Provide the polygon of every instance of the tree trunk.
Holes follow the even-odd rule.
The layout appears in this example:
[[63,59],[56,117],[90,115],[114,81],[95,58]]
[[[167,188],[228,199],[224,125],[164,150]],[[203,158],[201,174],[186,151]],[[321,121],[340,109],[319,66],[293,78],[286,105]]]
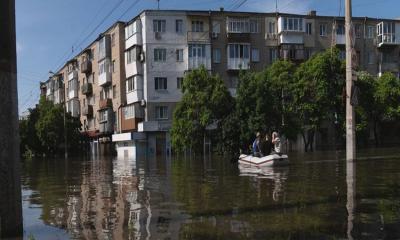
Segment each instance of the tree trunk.
[[313,152],[313,148],[314,138],[315,131],[314,129],[310,129],[308,132],[308,139],[310,151]]
[[379,143],[378,136],[377,128],[378,126],[376,118],[374,121],[374,125],[373,129],[374,133],[375,145],[375,147],[379,147]]
[[304,144],[304,151],[307,152],[308,150],[308,144],[307,139],[304,132],[300,133],[302,134],[302,136]]
[[22,214],[21,199],[20,176],[19,140],[18,125],[18,111],[17,88],[16,44],[15,21],[15,0],[1,0],[0,5],[0,80],[2,85],[0,89],[0,197],[0,238],[9,238],[22,236]]

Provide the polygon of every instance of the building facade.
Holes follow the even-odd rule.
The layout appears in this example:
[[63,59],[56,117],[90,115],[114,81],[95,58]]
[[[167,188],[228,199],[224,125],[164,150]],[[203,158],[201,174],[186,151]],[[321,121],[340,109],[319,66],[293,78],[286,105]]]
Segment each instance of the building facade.
[[[278,59],[290,60],[298,64],[315,54],[333,46],[339,47],[341,57],[345,59],[344,17],[318,16],[314,10],[307,14],[230,12],[221,10],[215,11],[145,10],[128,22],[117,22],[77,56],[71,60],[56,74],[64,83],[66,109],[75,116],[80,116],[84,132],[95,141],[114,142],[119,156],[135,156],[139,154],[163,154],[171,152],[169,131],[172,123],[173,110],[182,97],[181,86],[185,73],[203,65],[212,73],[221,76],[233,96],[235,96],[239,73],[241,69],[260,71]],[[400,20],[354,17],[353,22],[353,36],[355,67],[378,76],[385,72],[391,72],[398,76],[400,72],[399,58],[400,54]],[[41,85],[42,91],[49,99],[56,98],[51,89],[55,86],[51,80]],[[327,142],[328,136],[317,136],[321,142]]]

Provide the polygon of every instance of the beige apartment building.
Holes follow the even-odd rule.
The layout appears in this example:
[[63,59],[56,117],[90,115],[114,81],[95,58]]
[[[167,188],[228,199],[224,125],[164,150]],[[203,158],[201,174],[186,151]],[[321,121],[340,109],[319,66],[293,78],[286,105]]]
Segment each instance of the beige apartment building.
[[[105,142],[114,142],[119,154],[126,156],[137,156],[138,146],[146,148],[147,154],[163,154],[171,152],[169,130],[171,126],[173,110],[182,97],[181,86],[182,80],[186,72],[204,65],[209,71],[222,77],[232,95],[235,96],[239,73],[241,69],[260,71],[278,59],[283,59],[301,63],[316,53],[334,46],[339,47],[341,59],[345,57],[344,17],[326,16],[318,16],[314,10],[305,15],[282,13],[230,12],[222,9],[218,11],[146,10],[127,23],[117,22],[103,33],[91,44],[75,57],[66,63],[62,69],[46,82],[41,84],[42,94],[55,101],[55,89],[64,83],[66,109],[75,116],[79,116],[83,125],[82,132],[88,136],[93,143]],[[400,26],[400,20],[353,17],[353,26],[354,58],[358,69],[367,71],[375,75],[380,75],[384,72],[391,72],[399,76]],[[316,137],[317,148],[323,148],[331,143],[332,131],[329,126]],[[296,148],[302,149],[300,141]]]

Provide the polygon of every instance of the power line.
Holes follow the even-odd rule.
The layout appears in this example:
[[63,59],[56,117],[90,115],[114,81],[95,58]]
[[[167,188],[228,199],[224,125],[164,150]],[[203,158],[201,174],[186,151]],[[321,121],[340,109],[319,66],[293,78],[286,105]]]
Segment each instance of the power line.
[[[76,46],[77,47],[81,46],[85,41],[91,37],[94,32],[107,20],[107,18],[111,16],[112,14],[125,0],[120,0],[106,15],[100,22],[100,23],[95,26],[95,27],[83,40],[79,42]],[[72,53],[68,55],[67,59],[63,60],[63,61],[56,69],[58,70],[64,63],[72,54]]]

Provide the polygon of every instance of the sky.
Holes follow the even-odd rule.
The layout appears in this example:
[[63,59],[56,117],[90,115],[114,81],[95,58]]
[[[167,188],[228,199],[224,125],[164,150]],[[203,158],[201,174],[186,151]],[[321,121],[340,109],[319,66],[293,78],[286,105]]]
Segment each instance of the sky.
[[[157,0],[16,0],[16,17],[17,45],[19,114],[24,114],[28,108],[34,107],[38,101],[40,93],[39,82],[47,80],[49,76],[49,71],[57,71],[65,61],[76,55],[80,50],[84,48],[117,20],[128,21],[145,9],[157,9]],[[218,10],[221,6],[226,10],[263,12],[275,12],[276,0],[248,0],[238,8],[234,7],[244,0],[160,0],[160,9],[213,10]],[[283,12],[304,14],[312,10],[316,10],[318,15],[344,15],[344,0],[278,0],[278,12]],[[352,0],[353,16],[364,16],[382,18],[400,18],[400,0]]]

